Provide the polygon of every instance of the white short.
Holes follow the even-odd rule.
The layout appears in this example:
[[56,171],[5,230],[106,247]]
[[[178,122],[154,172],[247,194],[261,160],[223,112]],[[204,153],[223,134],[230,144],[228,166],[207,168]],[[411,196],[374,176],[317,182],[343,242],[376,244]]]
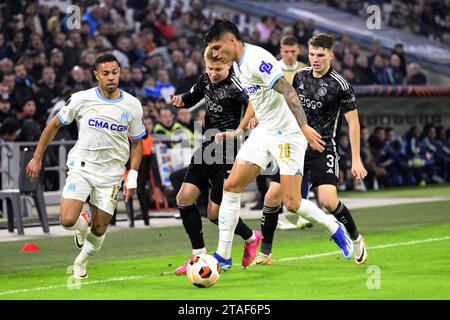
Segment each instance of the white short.
[[267,132],[264,128],[256,127],[251,133],[249,137],[242,146],[237,155],[237,158],[256,164],[264,170],[271,161],[275,158],[280,170],[280,175],[290,175],[303,174],[303,170],[305,153],[308,144],[306,138],[301,133],[295,134],[286,134],[281,131],[271,134]]
[[76,169],[71,169],[68,173],[62,195],[63,198],[79,200],[85,202],[88,196],[90,195],[90,203],[94,206],[107,213],[113,215],[116,207],[119,192],[122,182],[122,176],[111,176],[99,175],[94,172],[89,172]]

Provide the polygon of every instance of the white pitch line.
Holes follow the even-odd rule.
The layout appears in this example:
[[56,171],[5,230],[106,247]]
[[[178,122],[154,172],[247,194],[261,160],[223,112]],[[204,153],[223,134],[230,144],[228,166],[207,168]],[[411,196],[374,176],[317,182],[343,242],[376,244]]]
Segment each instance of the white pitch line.
[[[84,286],[87,285],[107,283],[113,282],[126,281],[147,278],[174,274],[174,272],[166,272],[158,274],[119,277],[101,280],[87,281],[80,281],[80,285]],[[432,238],[421,240],[388,244],[375,246],[371,247],[367,247],[367,249],[372,250],[403,246],[408,246],[418,244],[440,241],[450,240],[450,237],[443,237],[441,238]],[[40,291],[61,288],[67,288],[67,284],[63,284],[61,285],[56,285],[44,287],[38,287],[26,289],[22,289],[5,291],[0,291],[0,295],[7,295],[19,293],[24,293],[36,291]],[[296,257],[291,257],[275,259],[273,260],[282,262],[285,261],[302,260],[313,259],[336,254],[340,254],[340,251],[334,251],[318,254],[307,255]]]
[[[399,243],[395,243],[375,246],[371,247],[367,247],[368,250],[373,250],[387,248],[392,247],[407,246],[411,245],[431,242],[438,241],[450,240],[450,237],[444,237],[440,238],[433,238],[421,240]],[[313,259],[321,257],[328,256],[336,254],[340,254],[340,251],[332,251],[334,252],[330,252],[318,254],[308,255],[297,257],[292,257],[273,259],[275,261],[282,261],[280,262],[287,261],[302,260]]]

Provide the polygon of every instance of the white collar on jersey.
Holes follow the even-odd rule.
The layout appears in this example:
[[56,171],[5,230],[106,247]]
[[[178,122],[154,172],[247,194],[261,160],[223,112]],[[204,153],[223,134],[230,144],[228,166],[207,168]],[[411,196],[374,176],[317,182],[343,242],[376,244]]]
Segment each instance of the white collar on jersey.
[[284,62],[283,60],[279,60],[279,63],[282,70],[287,71],[292,71],[297,70],[299,63],[297,60],[296,63],[292,66],[287,66]]

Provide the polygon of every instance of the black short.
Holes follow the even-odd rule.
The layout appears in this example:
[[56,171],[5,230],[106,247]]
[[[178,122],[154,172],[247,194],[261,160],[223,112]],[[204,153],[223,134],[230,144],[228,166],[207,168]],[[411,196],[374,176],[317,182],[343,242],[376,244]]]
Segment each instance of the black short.
[[277,182],[275,183],[280,183],[280,174],[278,169],[277,172],[274,174],[268,176],[270,181]]
[[219,205],[221,204],[223,192],[223,186],[224,182],[228,177],[232,167],[232,164],[205,164],[207,163],[195,164],[194,161],[194,157],[193,157],[184,178],[184,182],[190,183],[195,185],[201,190],[205,190],[206,187],[211,187],[210,199],[215,203]]
[[311,187],[317,187],[326,184],[337,185],[339,176],[339,155],[332,150],[326,150],[321,153],[311,149],[307,149],[305,156],[304,171],[309,173],[309,182]]

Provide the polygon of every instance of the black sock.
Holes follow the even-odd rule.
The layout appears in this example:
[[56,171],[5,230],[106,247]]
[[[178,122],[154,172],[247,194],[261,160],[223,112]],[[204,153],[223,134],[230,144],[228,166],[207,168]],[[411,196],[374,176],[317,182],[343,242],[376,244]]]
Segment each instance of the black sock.
[[[253,230],[249,228],[241,218],[239,218],[237,225],[235,229],[234,234],[241,236],[244,240],[246,240],[250,238],[253,234]],[[218,219],[214,220],[210,220],[213,224],[218,225]]]
[[359,234],[354,221],[347,207],[341,202],[339,202],[338,206],[334,212],[330,212],[336,217],[336,219],[344,225],[349,235],[352,240],[356,240],[358,238]]
[[240,236],[243,240],[246,240],[253,236],[253,230],[249,228],[241,218],[239,218],[237,225],[234,232],[235,234]]
[[184,228],[188,235],[190,239],[193,249],[200,249],[205,247],[202,230],[202,224],[201,217],[196,206],[192,205],[186,206],[178,205]]
[[278,221],[278,215],[281,207],[272,207],[264,206],[263,210],[263,214],[261,220],[261,229],[263,237],[261,245],[261,252],[267,255],[271,254],[272,245],[275,231]]

